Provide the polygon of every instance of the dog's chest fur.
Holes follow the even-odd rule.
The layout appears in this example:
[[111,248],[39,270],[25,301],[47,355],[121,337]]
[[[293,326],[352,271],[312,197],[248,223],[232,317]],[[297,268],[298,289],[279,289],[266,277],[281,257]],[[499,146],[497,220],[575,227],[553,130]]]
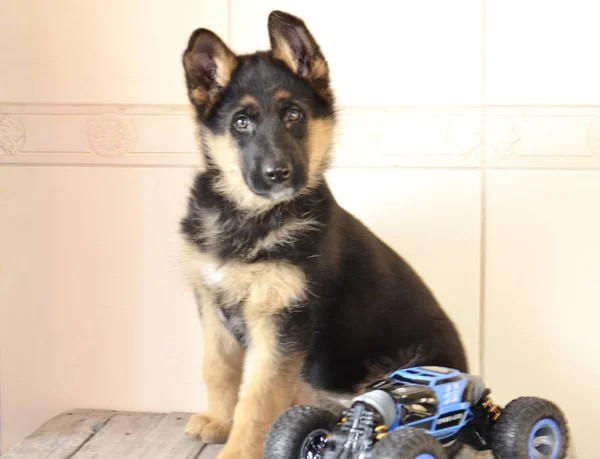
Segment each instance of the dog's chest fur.
[[194,286],[204,306],[208,303],[217,310],[217,314],[228,329],[242,344],[246,344],[248,327],[253,318],[266,314],[277,314],[305,300],[308,293],[306,278],[303,269],[291,261],[303,255],[297,251],[310,239],[311,235],[319,225],[305,212],[279,212],[252,218],[242,216],[222,203],[215,204],[213,195],[204,196],[196,194],[190,201],[188,214],[181,224],[184,238],[184,268],[187,276]]
[[[292,303],[302,301],[306,295],[306,283],[303,271],[296,266],[280,261],[264,261],[253,263],[235,260],[223,260],[191,243],[185,241],[185,261],[187,274],[194,286],[198,289],[203,301],[208,301],[219,310],[219,314],[224,322],[229,322],[233,328],[238,328],[245,323],[246,316],[277,313]],[[245,318],[235,317],[241,313]]]

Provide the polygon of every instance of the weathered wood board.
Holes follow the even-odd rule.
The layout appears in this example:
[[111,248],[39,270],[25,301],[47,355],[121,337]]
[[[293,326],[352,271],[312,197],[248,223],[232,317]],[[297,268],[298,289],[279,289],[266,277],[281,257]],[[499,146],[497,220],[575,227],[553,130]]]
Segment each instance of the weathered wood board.
[[[185,436],[184,429],[190,414],[186,413],[145,413],[79,409],[63,413],[50,420],[4,455],[0,459],[215,459],[222,447],[218,445],[206,445],[195,439]],[[486,453],[476,453],[465,448],[457,459],[491,459],[493,455]],[[571,450],[568,459],[576,459],[575,453]]]
[[109,421],[116,415],[116,411],[96,410],[73,410],[59,415],[45,423],[32,434],[4,455],[1,459],[63,459],[72,457],[81,446],[93,436]]

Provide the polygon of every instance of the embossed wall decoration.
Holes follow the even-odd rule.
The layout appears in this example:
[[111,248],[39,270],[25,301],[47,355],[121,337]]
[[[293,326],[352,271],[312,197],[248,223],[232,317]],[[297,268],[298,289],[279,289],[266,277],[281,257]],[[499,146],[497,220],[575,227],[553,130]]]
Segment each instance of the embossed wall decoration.
[[595,155],[600,158],[600,119],[597,118],[590,122],[588,130],[588,144],[591,151]]
[[572,168],[600,168],[600,107],[559,107],[541,106],[539,107],[492,107],[486,110],[485,123],[485,141],[487,165],[493,168],[547,168],[551,169]]
[[18,118],[11,116],[0,116],[0,154],[11,155],[18,153],[25,140],[25,128]]
[[127,116],[109,113],[92,118],[89,122],[87,128],[87,134],[88,146],[90,150],[99,155],[105,157],[113,157],[125,155],[131,150],[135,143],[135,127]]
[[[485,153],[485,166],[493,168],[600,168],[600,107],[503,107],[499,106],[477,107],[452,106],[431,108],[423,107],[370,107],[348,106],[340,108],[340,120],[335,140],[335,166],[340,167],[417,167],[480,168]],[[52,105],[0,106],[0,163],[53,164],[75,164],[195,166],[199,163],[196,129],[190,108],[184,105],[153,106],[97,105],[78,106]]]

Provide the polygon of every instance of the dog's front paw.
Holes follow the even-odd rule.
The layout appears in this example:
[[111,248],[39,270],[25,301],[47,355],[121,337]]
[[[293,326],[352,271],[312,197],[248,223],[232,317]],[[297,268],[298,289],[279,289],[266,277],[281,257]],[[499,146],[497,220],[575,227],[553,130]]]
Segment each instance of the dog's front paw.
[[205,443],[225,443],[231,430],[231,423],[218,419],[211,415],[202,413],[204,414],[196,414],[191,416],[186,427],[186,433],[191,436],[196,437]]

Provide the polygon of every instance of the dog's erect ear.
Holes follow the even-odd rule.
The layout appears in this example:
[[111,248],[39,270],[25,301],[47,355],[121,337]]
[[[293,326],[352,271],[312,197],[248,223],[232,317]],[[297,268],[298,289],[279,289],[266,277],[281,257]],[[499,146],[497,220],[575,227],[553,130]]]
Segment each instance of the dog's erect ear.
[[292,72],[307,80],[321,96],[328,100],[332,97],[329,88],[329,71],[328,64],[320,49],[318,44],[302,20],[285,12],[274,11],[269,14],[268,27],[272,51],[275,58],[284,62]]
[[191,36],[186,50],[183,57],[183,61],[190,100],[196,107],[200,108],[202,113],[206,114],[210,108],[218,99],[223,89],[229,84],[231,77],[237,66],[237,59],[235,55],[219,37],[211,31],[206,29],[197,29]]

